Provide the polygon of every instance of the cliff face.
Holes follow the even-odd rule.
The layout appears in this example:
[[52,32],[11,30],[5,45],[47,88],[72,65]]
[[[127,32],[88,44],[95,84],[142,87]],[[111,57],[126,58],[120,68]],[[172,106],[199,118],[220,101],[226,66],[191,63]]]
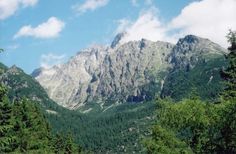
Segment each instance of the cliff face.
[[42,68],[35,71],[33,75],[46,90],[49,96],[60,105],[71,109],[75,109],[85,105],[89,102],[97,102],[102,106],[108,104],[119,102],[140,102],[146,100],[152,99],[161,94],[165,80],[169,73],[175,69],[181,68],[188,69],[192,69],[198,62],[211,59],[219,56],[223,57],[225,50],[218,45],[211,42],[211,41],[191,35],[189,35],[182,39],[175,45],[161,41],[154,42],[143,39],[139,41],[134,41],[123,44],[118,43],[124,34],[119,34],[112,43],[111,47],[98,46],[80,51],[77,55],[71,58],[67,63],[54,66],[49,69]]

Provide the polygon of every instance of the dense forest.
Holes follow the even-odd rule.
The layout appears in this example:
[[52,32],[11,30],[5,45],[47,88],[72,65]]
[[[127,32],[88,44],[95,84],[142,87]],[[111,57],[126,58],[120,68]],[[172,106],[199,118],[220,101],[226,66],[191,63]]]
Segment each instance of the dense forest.
[[76,145],[71,134],[63,135],[60,133],[55,134],[57,135],[52,135],[49,124],[48,123],[39,107],[35,104],[27,99],[20,100],[15,102],[10,102],[6,94],[6,89],[1,84],[0,89],[0,148],[0,152],[3,153],[69,153],[81,153],[81,148]]

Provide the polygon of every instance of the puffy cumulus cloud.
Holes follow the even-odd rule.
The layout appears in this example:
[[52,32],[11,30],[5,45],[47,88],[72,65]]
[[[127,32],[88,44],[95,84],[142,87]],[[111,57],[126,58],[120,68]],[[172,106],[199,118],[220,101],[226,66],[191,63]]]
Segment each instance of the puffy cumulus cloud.
[[139,40],[143,38],[155,41],[158,40],[167,41],[175,43],[177,39],[184,36],[189,34],[193,34],[202,37],[208,38],[224,47],[228,46],[225,36],[230,28],[236,29],[236,0],[202,0],[191,3],[182,9],[181,13],[175,17],[168,23],[163,23],[158,16],[158,11],[152,8],[146,12],[142,12],[135,22],[133,21],[125,19],[119,20],[117,29],[116,30],[117,34],[119,32],[126,31],[127,35],[123,38],[122,42],[126,42],[134,40]]
[[110,0],[87,0],[82,4],[76,4],[72,6],[72,9],[79,13],[80,14],[84,13],[90,10],[92,11],[96,9],[107,5],[109,1]]
[[183,36],[187,34],[192,34],[208,38],[217,43],[218,43],[224,47],[227,47],[227,42],[225,37],[227,33],[230,28],[235,29],[236,29],[236,0],[204,0],[202,1],[194,2],[183,8],[180,14],[171,21],[169,25],[169,29],[179,31],[178,36]]
[[38,1],[39,0],[0,0],[0,20],[3,20],[15,14],[15,13],[19,8],[24,7],[31,7],[36,5]]
[[126,32],[125,36],[122,38],[121,43],[124,43],[130,41],[139,40],[143,38],[154,41],[161,40],[166,41],[170,41],[171,39],[165,34],[167,34],[167,30],[165,27],[165,26],[160,20],[157,15],[158,10],[156,8],[152,8],[149,10],[145,11],[141,13],[137,20],[133,22],[129,20],[125,19],[122,19],[118,21],[119,24],[116,30],[116,33],[125,32]]
[[47,53],[49,54],[45,54],[41,55],[40,62],[40,66],[44,68],[48,68],[46,69],[50,68],[55,65],[63,63],[66,57],[66,55],[62,54],[64,55],[58,55],[51,53]]
[[29,36],[37,38],[53,38],[57,37],[62,30],[64,28],[65,24],[64,22],[60,20],[55,17],[51,17],[45,22],[41,24],[36,27],[33,27],[30,25],[23,26],[14,36],[14,39],[21,37],[25,37]]

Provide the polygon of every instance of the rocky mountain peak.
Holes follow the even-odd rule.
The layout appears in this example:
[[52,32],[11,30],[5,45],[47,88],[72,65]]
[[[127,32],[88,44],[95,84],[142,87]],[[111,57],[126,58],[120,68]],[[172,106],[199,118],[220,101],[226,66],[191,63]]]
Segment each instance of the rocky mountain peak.
[[120,42],[122,39],[126,34],[126,32],[121,32],[123,33],[119,33],[117,34],[112,42],[110,47],[113,48],[115,48],[119,43],[120,45]]
[[42,67],[35,69],[31,74],[32,77],[34,78],[38,76],[42,73],[43,69]]
[[183,38],[179,39],[178,44],[177,42],[177,46],[179,44],[184,44],[185,43],[190,44],[194,44],[199,43],[202,38],[199,37],[194,35],[188,35]]
[[217,44],[207,39],[192,35],[188,35],[183,38],[181,38],[173,49],[172,53],[169,56],[169,61],[174,64],[175,68],[182,68],[187,70],[194,67],[197,63],[201,62],[205,62],[214,57],[222,56],[223,54],[227,52],[226,50]]
[[18,75],[18,74],[23,72],[23,70],[19,68],[15,65],[11,66],[8,70],[7,73],[14,75]]

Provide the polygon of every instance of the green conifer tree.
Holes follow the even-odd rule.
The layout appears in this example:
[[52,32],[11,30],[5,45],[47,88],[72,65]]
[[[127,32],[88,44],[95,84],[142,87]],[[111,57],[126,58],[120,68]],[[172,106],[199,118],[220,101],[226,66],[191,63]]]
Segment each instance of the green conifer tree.
[[1,85],[0,86],[0,153],[10,152],[12,149],[12,143],[13,143],[15,138],[12,133],[13,128],[12,119],[12,110],[11,105],[9,101],[6,96],[6,88]]
[[226,57],[229,61],[229,65],[227,69],[222,71],[221,75],[225,82],[226,87],[223,93],[222,94],[224,104],[224,108],[222,110],[221,114],[220,133],[218,141],[218,152],[221,153],[236,153],[236,31],[234,31],[230,30],[227,36],[230,47],[228,48],[230,52],[229,53]]
[[72,134],[73,133],[68,133],[65,138],[65,153],[67,154],[71,154],[76,153],[76,143],[75,145],[74,140]]
[[24,99],[18,103],[14,103],[14,109],[15,125],[14,130],[18,137],[17,145],[20,152],[30,152],[28,151],[35,152],[47,152],[51,148],[49,147],[50,141],[50,131],[48,123],[47,123],[45,118],[42,114],[39,109],[34,103],[27,100],[28,99]]
[[228,40],[228,42],[232,45],[228,48],[230,52],[226,57],[229,61],[229,65],[227,69],[222,71],[221,75],[222,77],[225,81],[226,87],[222,95],[226,100],[233,99],[235,99],[236,97],[236,31],[232,31],[231,29],[227,36]]
[[65,146],[64,143],[64,137],[61,135],[63,134],[57,133],[53,139],[53,147],[54,153],[59,154],[60,153],[64,153]]

